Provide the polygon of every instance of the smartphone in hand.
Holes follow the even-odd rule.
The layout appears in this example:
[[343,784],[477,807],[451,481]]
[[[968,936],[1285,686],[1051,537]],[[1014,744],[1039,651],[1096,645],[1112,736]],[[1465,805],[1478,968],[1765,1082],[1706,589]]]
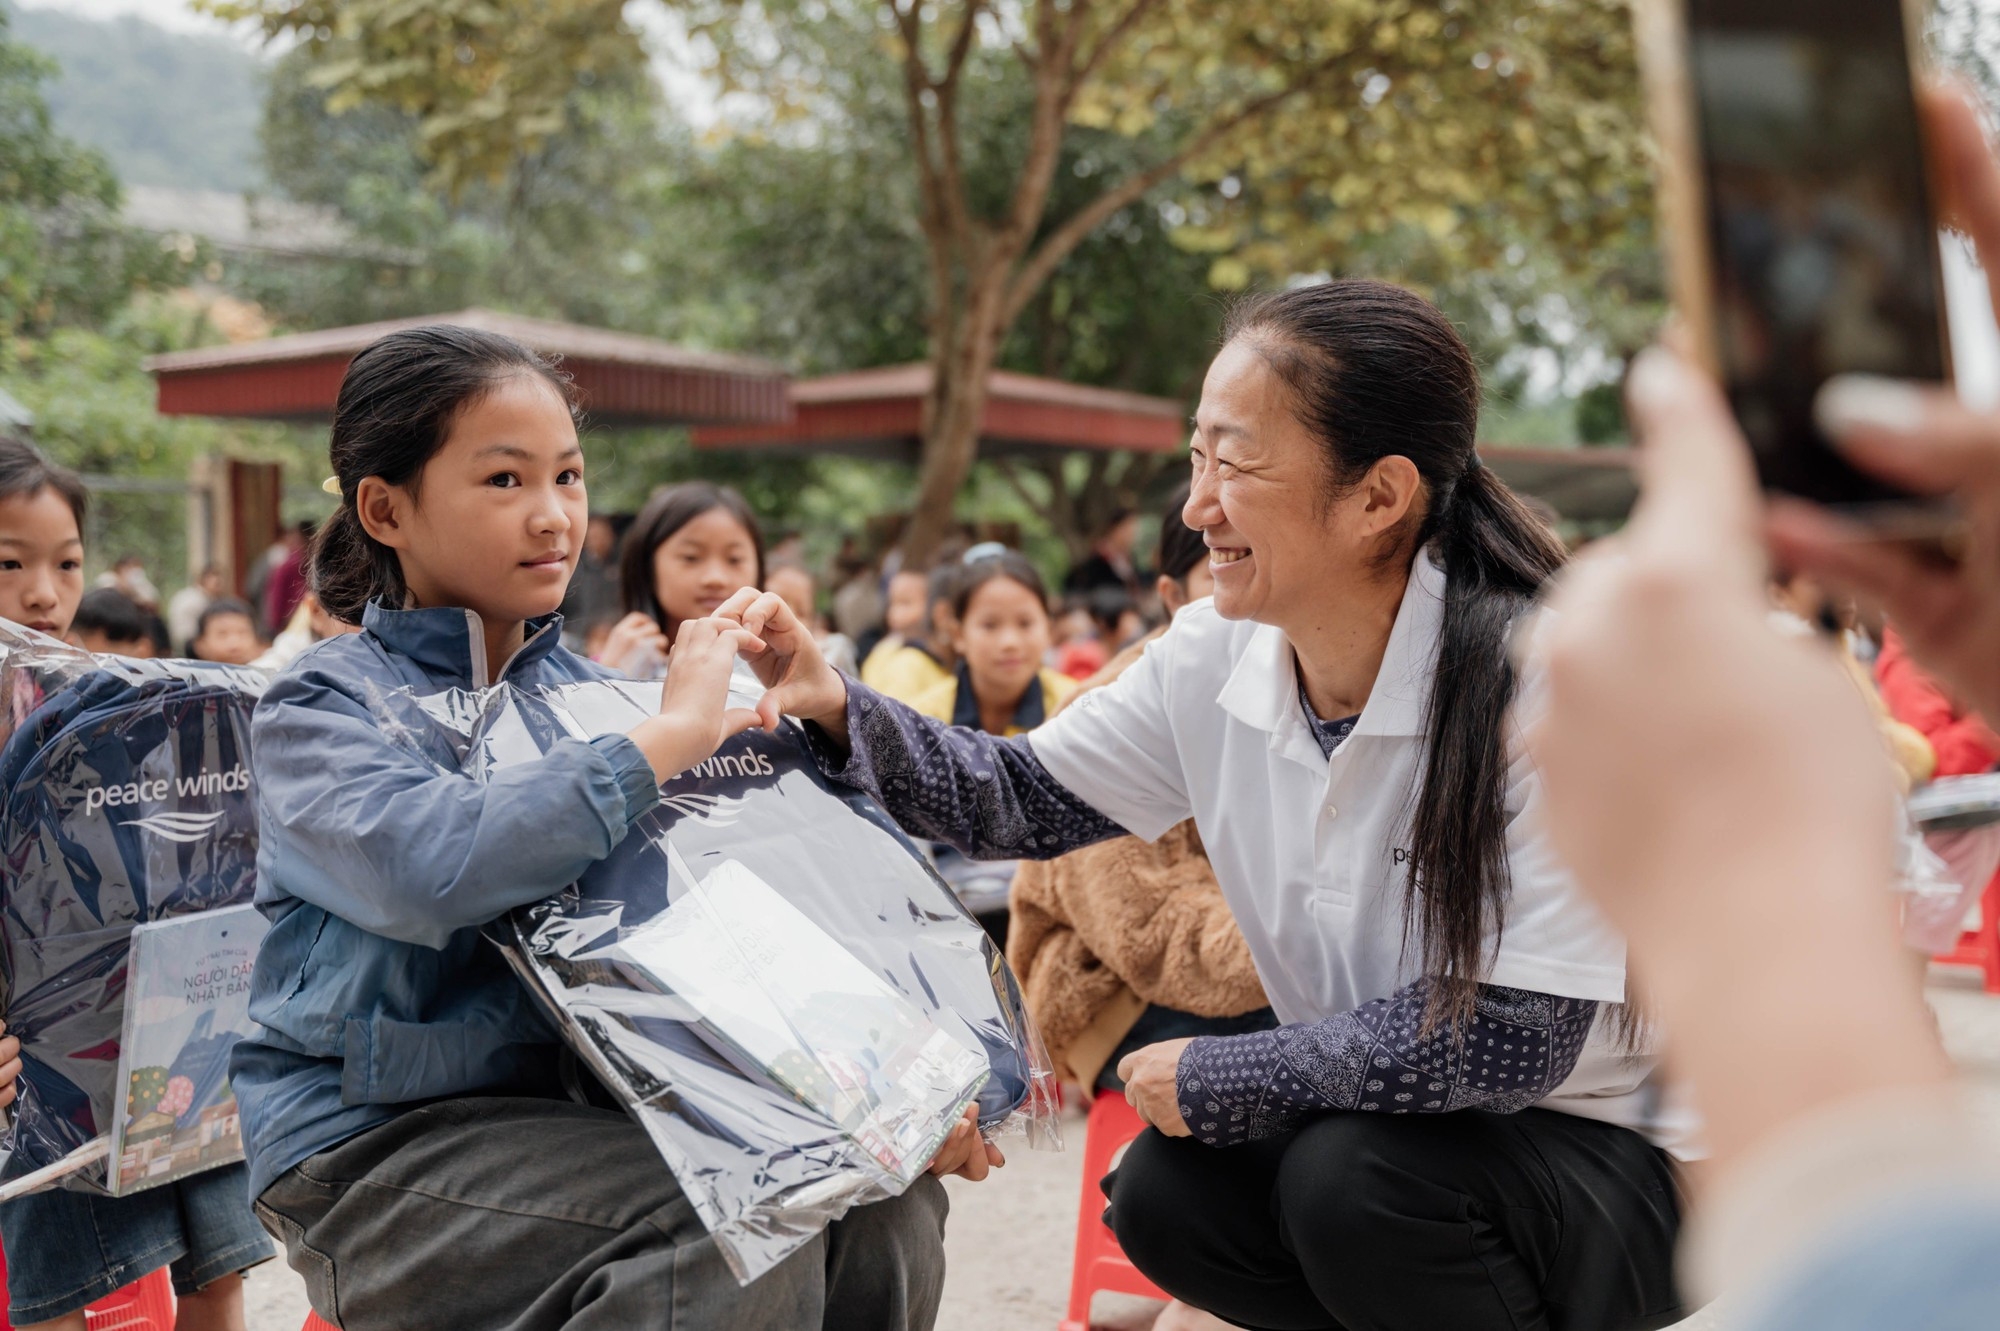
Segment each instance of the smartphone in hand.
[[1814,423],[1812,402],[1831,376],[1853,373],[1942,382],[1950,371],[1938,242],[1915,92],[1918,39],[1914,7],[1897,0],[1639,0],[1640,48],[1662,165],[1662,209],[1675,301],[1701,360],[1721,379],[1749,442],[1764,487],[1838,507],[1887,537],[1938,538],[1953,524],[1950,500],[1906,494],[1851,467],[1827,442]]

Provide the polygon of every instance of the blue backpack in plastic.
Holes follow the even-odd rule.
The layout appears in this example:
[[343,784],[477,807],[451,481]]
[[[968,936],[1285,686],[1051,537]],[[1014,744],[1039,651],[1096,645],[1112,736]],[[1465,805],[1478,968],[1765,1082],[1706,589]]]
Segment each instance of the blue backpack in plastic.
[[[47,1166],[113,1128],[129,933],[134,925],[251,901],[258,837],[248,758],[251,713],[266,684],[261,672],[190,662],[95,658],[50,651],[57,683],[16,725],[0,752],[0,1012],[24,1049],[4,1179]],[[65,1179],[65,1186],[96,1190],[103,1170],[95,1167]],[[13,696],[33,695],[18,676],[27,668],[9,661]]]

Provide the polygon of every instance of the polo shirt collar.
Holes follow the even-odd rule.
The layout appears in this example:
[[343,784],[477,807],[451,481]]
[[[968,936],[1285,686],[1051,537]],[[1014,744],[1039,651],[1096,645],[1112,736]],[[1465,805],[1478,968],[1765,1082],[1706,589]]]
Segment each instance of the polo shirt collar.
[[[1353,734],[1421,735],[1443,618],[1445,576],[1426,550],[1416,555],[1379,672]],[[1283,630],[1260,623],[1251,634],[1217,700],[1220,707],[1240,722],[1271,735],[1271,748],[1319,769],[1326,762],[1306,723],[1299,698],[1296,655]]]

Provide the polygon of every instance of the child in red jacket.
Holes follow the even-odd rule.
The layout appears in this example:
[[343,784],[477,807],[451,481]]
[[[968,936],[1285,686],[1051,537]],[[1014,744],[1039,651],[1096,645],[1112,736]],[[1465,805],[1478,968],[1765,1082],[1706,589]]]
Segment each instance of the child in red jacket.
[[[1887,627],[1875,671],[1882,698],[1892,717],[1925,734],[1936,754],[1935,778],[1983,773],[2000,764],[2000,736],[1984,720],[1951,697],[1911,660],[1898,633]],[[1934,907],[1913,896],[1904,928],[1905,941],[1927,955],[1947,950],[1955,943],[1966,911],[2000,868],[2000,825],[1926,834],[1926,844],[1943,860],[1962,889],[1961,894]]]

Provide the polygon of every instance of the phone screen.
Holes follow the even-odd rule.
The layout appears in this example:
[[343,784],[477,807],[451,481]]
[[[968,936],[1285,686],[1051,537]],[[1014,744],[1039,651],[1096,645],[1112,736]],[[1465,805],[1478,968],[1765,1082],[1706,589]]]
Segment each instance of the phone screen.
[[1910,503],[1909,497],[1851,468],[1822,440],[1811,418],[1814,395],[1828,377],[1848,372],[1938,381],[1946,376],[1940,281],[1903,13],[1898,0],[1688,0],[1689,70],[1703,157],[1722,371],[1766,486],[1832,504]]

